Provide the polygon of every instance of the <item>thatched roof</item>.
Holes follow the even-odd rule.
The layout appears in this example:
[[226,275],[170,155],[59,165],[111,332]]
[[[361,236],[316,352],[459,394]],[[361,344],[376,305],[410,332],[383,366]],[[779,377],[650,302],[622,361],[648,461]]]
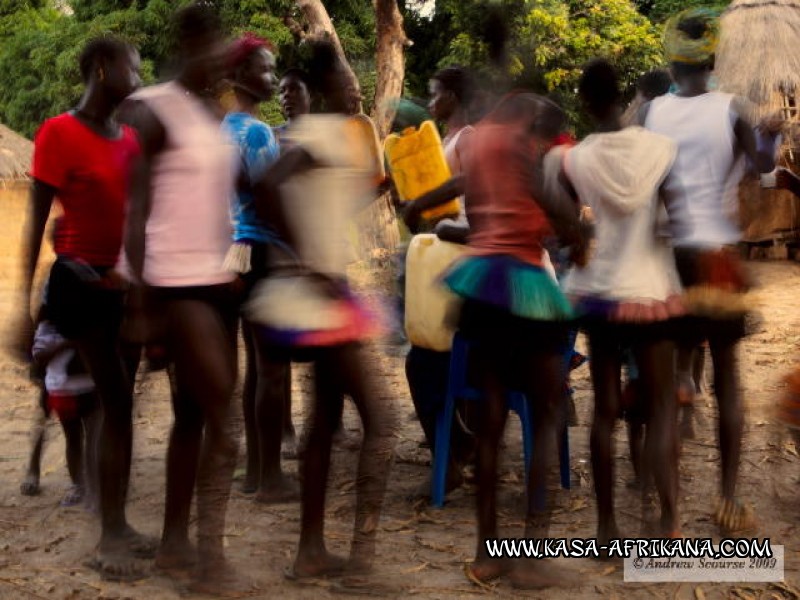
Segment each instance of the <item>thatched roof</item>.
[[0,179],[21,179],[26,178],[30,167],[33,153],[33,143],[29,140],[13,131],[0,123]]
[[759,106],[760,112],[765,113],[780,107],[780,94],[782,90],[791,91],[800,96],[800,0],[734,0],[724,12],[721,21],[721,37],[716,59],[716,72],[721,89],[746,97]]

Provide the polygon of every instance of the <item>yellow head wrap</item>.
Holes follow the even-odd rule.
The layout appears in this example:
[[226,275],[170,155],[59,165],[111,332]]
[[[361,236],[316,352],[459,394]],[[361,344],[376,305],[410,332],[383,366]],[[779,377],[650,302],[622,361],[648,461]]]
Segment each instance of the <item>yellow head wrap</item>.
[[671,63],[681,63],[693,65],[701,65],[710,61],[713,57],[716,51],[719,39],[719,10],[707,8],[695,8],[681,12],[670,19],[665,25],[664,38],[664,43],[667,60]]

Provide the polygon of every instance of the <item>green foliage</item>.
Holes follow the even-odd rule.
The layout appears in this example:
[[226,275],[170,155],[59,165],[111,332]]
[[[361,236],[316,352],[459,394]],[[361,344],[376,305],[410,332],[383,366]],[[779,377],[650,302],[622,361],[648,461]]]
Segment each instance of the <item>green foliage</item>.
[[[406,53],[406,89],[409,96],[427,97],[427,80],[436,69],[449,64],[466,64],[479,70],[486,85],[496,91],[513,84],[523,84],[558,98],[575,116],[574,90],[582,63],[595,56],[607,56],[619,67],[626,84],[661,61],[660,32],[643,13],[656,17],[676,7],[690,4],[694,0],[640,0],[635,4],[628,0],[437,0],[434,14],[428,19],[405,6],[415,0],[399,0],[408,37],[415,43]],[[111,33],[127,38],[141,50],[146,83],[165,72],[172,51],[171,18],[174,10],[189,0],[70,0],[73,16],[55,10],[53,0],[0,0],[0,121],[29,136],[43,120],[75,105],[82,90],[76,58],[87,41],[98,34]],[[270,40],[277,50],[279,70],[303,64],[303,52],[291,28],[302,20],[294,0],[217,0],[226,27],[234,35],[250,30]],[[375,13],[371,0],[324,0],[344,48],[361,84],[367,110],[372,100],[375,86]],[[508,63],[504,73],[490,65],[485,17],[492,8],[499,10],[509,24]],[[283,121],[276,100],[264,106],[262,112],[271,124]]]
[[[413,94],[425,95],[427,79],[437,67],[449,65],[466,65],[476,70],[485,87],[492,91],[522,86],[551,96],[564,106],[580,130],[586,128],[580,117],[574,92],[583,65],[594,57],[606,57],[616,66],[626,87],[630,87],[641,74],[662,63],[661,31],[641,14],[630,0],[484,0],[480,2],[461,2],[457,0],[439,0],[436,13],[428,26],[449,42],[444,51],[439,47],[436,55],[422,54],[416,65],[425,73],[414,80]],[[503,73],[490,59],[484,15],[493,10],[502,14],[508,30],[506,67]],[[427,42],[426,19],[412,18],[410,31],[418,32]],[[446,28],[450,35],[440,33]],[[446,10],[446,17],[439,13]]]
[[714,6],[723,8],[730,3],[723,0],[637,0],[635,3],[642,14],[647,16],[655,22],[662,22],[671,16],[677,13],[687,9],[706,6]]

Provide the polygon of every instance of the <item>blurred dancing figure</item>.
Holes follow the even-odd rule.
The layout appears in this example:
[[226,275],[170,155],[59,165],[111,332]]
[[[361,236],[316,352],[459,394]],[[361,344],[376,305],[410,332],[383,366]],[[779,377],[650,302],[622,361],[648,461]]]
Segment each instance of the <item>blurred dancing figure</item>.
[[552,203],[543,195],[542,158],[560,132],[565,116],[555,104],[531,94],[516,94],[505,98],[487,118],[476,126],[465,170],[467,215],[471,228],[467,257],[456,262],[445,276],[445,283],[464,300],[459,322],[460,333],[472,342],[476,376],[484,395],[479,407],[477,438],[477,502],[478,536],[475,562],[467,568],[470,579],[487,581],[508,573],[516,586],[534,588],[562,583],[550,565],[527,562],[516,564],[488,557],[484,541],[498,537],[496,507],[498,446],[507,418],[506,391],[521,388],[532,400],[534,435],[533,459],[528,477],[528,500],[525,537],[545,537],[550,518],[543,501],[548,462],[556,448],[565,380],[564,348],[571,308],[551,275],[543,267],[543,241],[556,227],[567,245],[575,244],[577,260],[584,248],[576,205],[568,198],[565,204]]
[[31,208],[23,250],[24,285],[20,308],[17,350],[28,354],[34,334],[29,309],[33,279],[50,208],[55,199],[65,212],[54,235],[56,259],[49,276],[46,298],[48,320],[60,335],[73,343],[96,386],[104,415],[99,444],[99,492],[102,533],[92,564],[107,578],[125,578],[142,574],[134,558],[152,556],[156,544],[132,529],[126,521],[125,510],[132,451],[132,375],[138,356],[125,366],[118,338],[123,311],[124,289],[121,278],[114,269],[121,250],[128,183],[133,163],[140,151],[134,130],[118,123],[113,116],[118,105],[140,85],[138,51],[122,41],[110,37],[92,40],[81,53],[80,70],[86,88],[77,108],[46,121],[36,135],[32,172]]
[[[249,305],[250,319],[262,323],[261,334],[277,348],[282,348],[293,358],[313,361],[315,378],[315,406],[302,465],[302,512],[300,542],[294,565],[286,573],[289,578],[299,578],[370,570],[374,557],[377,531],[384,493],[393,457],[394,414],[368,372],[362,356],[361,341],[373,333],[373,322],[348,287],[345,272],[350,253],[347,244],[347,228],[358,207],[375,197],[378,150],[368,148],[368,137],[375,138],[374,129],[359,117],[349,117],[357,101],[330,43],[315,43],[313,49],[311,78],[324,99],[326,114],[300,116],[289,131],[293,147],[283,155],[264,181],[265,212],[283,212],[284,238],[291,241],[293,250],[285,255],[282,266],[256,288]],[[357,408],[364,432],[356,479],[356,514],[349,562],[327,553],[324,537],[325,502],[333,436],[341,417],[344,393],[350,396]]]
[[661,501],[662,511],[659,536],[677,535],[678,448],[676,430],[674,347],[671,337],[675,325],[671,318],[684,315],[677,275],[668,245],[655,237],[654,225],[659,207],[659,191],[674,162],[677,151],[675,142],[639,127],[622,128],[619,83],[614,67],[602,59],[586,65],[579,84],[579,93],[585,109],[596,122],[596,131],[566,153],[563,161],[565,178],[573,193],[592,209],[597,241],[588,265],[571,270],[564,284],[564,291],[572,298],[584,330],[588,333],[595,404],[590,445],[598,514],[597,538],[602,545],[619,536],[614,513],[614,471],[613,430],[621,407],[620,374],[624,351],[630,346],[638,368],[637,391],[647,403],[642,479],[654,478]]
[[687,307],[690,314],[680,343],[677,361],[679,394],[693,396],[692,353],[704,339],[708,340],[713,363],[715,393],[719,409],[719,442],[721,458],[721,497],[713,516],[724,532],[744,530],[754,525],[753,512],[735,497],[744,421],[744,411],[739,391],[736,352],[738,342],[745,334],[745,315],[750,307],[745,294],[750,287],[734,245],[742,238],[735,216],[738,183],[743,173],[742,153],[763,173],[773,170],[772,156],[757,152],[754,132],[738,111],[733,95],[707,90],[718,39],[719,24],[716,12],[706,9],[693,9],[679,14],[669,21],[665,29],[665,48],[678,91],[658,98],[643,107],[640,117],[646,128],[671,138],[678,144],[678,156],[665,187],[672,240],[677,266],[686,294]]
[[[176,391],[173,395],[174,419],[167,456],[166,502],[163,534],[155,566],[170,574],[196,567],[192,589],[201,593],[228,594],[242,591],[248,585],[239,580],[224,558],[225,517],[238,445],[231,432],[232,395],[236,377],[236,327],[238,299],[231,284],[235,275],[223,267],[232,236],[229,209],[234,190],[234,175],[239,163],[236,151],[217,121],[212,91],[224,74],[225,46],[218,15],[207,2],[190,4],[177,13],[175,23],[180,69],[176,79],[138,91],[126,107],[126,116],[137,129],[143,148],[132,188],[125,250],[134,276],[144,287],[149,339],[162,339],[174,373]],[[195,486],[197,491],[197,552],[188,539],[190,505]]]

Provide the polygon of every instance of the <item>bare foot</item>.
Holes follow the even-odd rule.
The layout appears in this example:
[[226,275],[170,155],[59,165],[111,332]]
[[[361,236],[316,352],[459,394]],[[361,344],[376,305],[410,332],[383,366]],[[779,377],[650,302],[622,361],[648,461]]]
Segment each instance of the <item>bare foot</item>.
[[285,572],[286,578],[293,579],[318,578],[342,574],[347,567],[348,563],[345,559],[331,554],[326,551],[311,553],[303,555],[299,552],[295,560],[293,567]]
[[210,595],[223,598],[242,598],[255,595],[259,591],[252,581],[240,575],[227,561],[211,565],[203,565],[202,568],[198,567],[193,580],[188,589],[194,593]]
[[[596,539],[598,548],[605,546],[607,547],[612,539],[619,539],[620,537],[619,531],[616,523],[613,521],[606,525],[599,525],[597,530]],[[607,561],[611,559],[609,551],[600,549],[599,556],[593,557],[598,560]]]
[[514,588],[533,590],[554,587],[572,587],[576,584],[575,575],[564,571],[547,561],[534,560],[520,561],[514,567],[508,576]]
[[197,552],[193,545],[187,540],[183,542],[162,544],[156,556],[154,566],[160,572],[169,577],[177,579],[187,579],[197,564]]
[[29,496],[35,496],[41,493],[40,482],[40,478],[38,474],[28,473],[20,486],[20,491],[22,495]]
[[87,562],[87,566],[97,571],[103,580],[114,581],[135,581],[147,577],[149,573],[146,563],[135,556],[129,547],[127,538],[123,537],[105,538],[99,543],[93,557]]
[[255,496],[254,500],[259,503],[268,505],[273,504],[281,504],[299,501],[300,497],[300,488],[297,482],[290,478],[283,476],[277,482],[273,483],[268,482],[261,487]]
[[498,578],[511,572],[512,565],[509,561],[500,559],[480,558],[476,558],[474,562],[465,565],[465,574],[470,581],[478,585],[484,585]]
[[85,491],[83,485],[71,485],[66,492],[59,505],[66,508],[75,506],[81,503],[84,499],[85,495]]
[[[133,556],[137,558],[148,559],[152,559],[155,557],[160,545],[158,538],[139,533],[131,527],[127,526],[126,530],[119,538],[115,538],[112,544],[120,543],[124,544],[128,552]],[[101,540],[101,548],[105,542]]]

